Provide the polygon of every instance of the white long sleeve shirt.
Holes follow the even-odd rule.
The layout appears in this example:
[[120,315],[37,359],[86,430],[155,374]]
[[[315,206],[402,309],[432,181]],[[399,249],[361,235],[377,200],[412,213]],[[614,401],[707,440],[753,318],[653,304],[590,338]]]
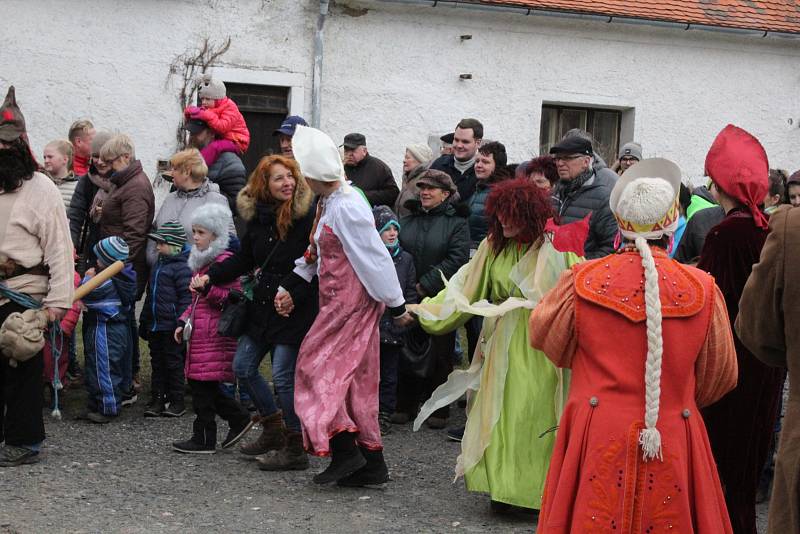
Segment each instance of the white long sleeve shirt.
[[[325,204],[314,237],[317,244],[323,228],[327,225],[341,242],[345,253],[360,281],[372,298],[390,307],[397,307],[403,305],[405,301],[391,256],[376,230],[372,213],[369,206],[361,195],[351,188],[344,186],[322,200]],[[325,257],[319,257],[316,263],[310,264],[302,257],[297,260],[294,272],[309,282],[318,271],[320,262],[325,261]]]

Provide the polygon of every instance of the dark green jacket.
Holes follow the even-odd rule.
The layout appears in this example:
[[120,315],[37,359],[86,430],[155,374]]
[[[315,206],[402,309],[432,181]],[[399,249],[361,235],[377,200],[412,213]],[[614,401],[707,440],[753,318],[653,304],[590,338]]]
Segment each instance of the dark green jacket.
[[413,199],[406,202],[405,207],[410,210],[411,214],[401,219],[400,243],[402,248],[413,256],[418,281],[428,295],[436,295],[444,286],[441,278],[442,274],[448,279],[463,265],[469,261],[470,238],[467,220],[469,209],[465,204],[453,204],[448,201],[428,212],[422,210],[419,200]]

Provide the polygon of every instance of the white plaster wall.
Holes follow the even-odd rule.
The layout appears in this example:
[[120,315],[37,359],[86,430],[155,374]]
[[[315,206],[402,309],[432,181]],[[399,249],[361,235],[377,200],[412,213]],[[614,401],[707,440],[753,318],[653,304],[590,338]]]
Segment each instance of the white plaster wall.
[[[664,156],[677,162],[688,177],[702,173],[705,155],[715,135],[730,121],[750,131],[763,142],[773,166],[800,169],[800,70],[800,40],[761,39],[697,31],[683,31],[617,23],[612,24],[510,14],[449,7],[416,7],[375,1],[340,1],[327,22],[322,126],[338,137],[352,130],[366,134],[372,153],[385,160],[399,173],[405,143],[424,142],[430,133],[450,131],[461,117],[474,116],[485,124],[485,137],[505,142],[512,162],[537,154],[542,101],[602,105],[635,108],[634,138],[643,144],[645,156]],[[459,73],[472,73],[473,80],[459,81]],[[364,13],[343,9],[343,5],[368,10]],[[461,42],[458,36],[471,33],[473,39]],[[793,117],[793,128],[786,122]]]
[[[367,135],[371,153],[385,160],[399,176],[404,146],[450,130],[461,117],[475,116],[484,122],[487,136],[507,144],[511,162],[537,154],[542,101],[635,108],[634,138],[642,143],[646,155],[672,158],[692,177],[702,171],[704,156],[716,133],[730,121],[756,134],[766,146],[772,166],[800,169],[800,41],[752,38],[712,33],[495,13],[448,7],[415,7],[372,0],[340,0],[333,5],[326,24],[321,126],[338,141],[348,132],[359,131]],[[69,124],[77,118],[90,117],[99,128],[113,128],[130,133],[149,174],[155,169],[155,159],[168,157],[175,148],[174,132],[181,119],[174,85],[165,85],[170,62],[207,36],[218,42],[230,34],[234,43],[219,65],[229,71],[279,72],[302,85],[304,115],[310,119],[314,33],[319,3],[314,0],[2,0],[4,24],[0,52],[0,90],[14,83],[37,155],[51,138],[65,137]],[[472,72],[473,80],[460,81],[459,73]],[[461,43],[461,34],[471,34],[473,39]]]
[[116,129],[131,135],[148,174],[152,176],[157,158],[168,158],[176,148],[175,131],[183,117],[176,99],[178,88],[173,84],[165,84],[172,59],[195,47],[206,36],[219,43],[231,35],[232,47],[220,62],[224,67],[297,73],[306,91],[305,102],[310,102],[313,37],[318,3],[310,0],[2,0],[3,26],[0,50],[0,88],[4,96],[7,85],[14,83],[35,152],[40,155],[45,144],[56,137],[66,138],[69,126],[76,118],[90,118],[98,128]]

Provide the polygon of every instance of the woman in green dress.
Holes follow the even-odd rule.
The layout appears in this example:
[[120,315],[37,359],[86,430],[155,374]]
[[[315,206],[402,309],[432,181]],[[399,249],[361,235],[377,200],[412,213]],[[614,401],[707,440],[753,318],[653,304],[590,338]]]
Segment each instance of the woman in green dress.
[[480,341],[469,369],[454,371],[423,406],[414,424],[415,431],[433,411],[456,400],[466,392],[468,397],[467,420],[455,476],[464,476],[468,491],[489,493],[494,511],[504,511],[511,506],[539,509],[544,484],[554,443],[554,433],[566,394],[568,377],[539,351],[531,348],[528,342],[528,319],[531,310],[556,282],[562,272],[581,259],[574,251],[582,251],[588,225],[586,220],[558,228],[549,219],[553,214],[548,194],[525,179],[497,183],[487,200],[486,211],[489,222],[489,235],[480,245],[474,257],[453,276],[439,294],[422,302],[414,309],[425,332],[436,335],[454,331],[476,315],[484,317]]

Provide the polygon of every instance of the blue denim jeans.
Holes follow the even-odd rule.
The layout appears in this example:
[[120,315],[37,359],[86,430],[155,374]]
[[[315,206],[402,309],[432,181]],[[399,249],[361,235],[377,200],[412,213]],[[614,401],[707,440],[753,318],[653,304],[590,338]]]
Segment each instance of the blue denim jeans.
[[271,348],[272,354],[272,368],[274,384],[283,410],[283,415],[287,428],[296,432],[300,432],[300,424],[294,410],[294,372],[299,347],[287,345],[272,345],[257,341],[246,335],[242,335],[239,339],[236,353],[234,357],[233,367],[234,373],[241,386],[246,389],[261,416],[267,416],[275,413],[278,409],[273,395],[266,381],[259,372],[259,367],[265,355]]

